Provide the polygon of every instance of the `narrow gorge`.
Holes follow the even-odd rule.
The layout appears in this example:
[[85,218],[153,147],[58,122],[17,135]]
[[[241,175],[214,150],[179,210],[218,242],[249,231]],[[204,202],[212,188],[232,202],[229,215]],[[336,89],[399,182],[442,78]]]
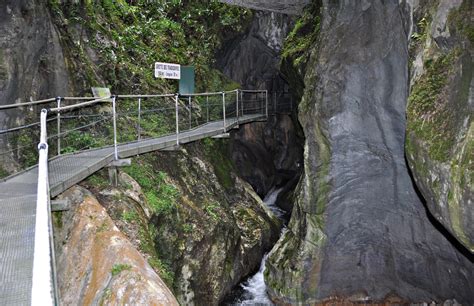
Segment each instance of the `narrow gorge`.
[[[183,125],[192,130],[213,121],[212,107],[218,108],[215,114],[224,118],[224,131],[219,135],[142,153],[138,152],[117,169],[109,163],[51,200],[68,206],[52,213],[58,305],[412,305],[474,305],[474,141],[473,137],[474,89],[473,74],[474,6],[473,0],[336,0],[327,0],[113,1],[21,0],[0,3],[0,127],[1,158],[0,175],[3,183],[37,164],[38,132],[36,122],[42,106],[1,109],[3,105],[60,97],[90,96],[90,87],[108,87],[117,103],[119,141],[135,143],[142,137],[172,137]],[[113,146],[114,129],[87,121],[97,115],[105,123],[116,111],[114,106],[88,107],[82,112],[47,117],[52,126],[60,117],[72,135],[55,126],[48,143],[50,152],[66,155]],[[176,81],[154,78],[152,66],[157,61],[194,67],[196,93],[212,93],[217,96],[186,96]],[[244,109],[245,105],[262,105],[263,119],[226,129],[225,114],[252,114],[256,109]],[[78,118],[88,131],[72,126],[71,118]],[[63,100],[54,99],[43,107],[49,111]],[[22,132],[19,126],[32,126],[32,132]],[[54,138],[64,134],[62,147]],[[138,101],[139,116],[131,115]],[[9,290],[1,289],[0,302]],[[8,222],[0,218],[0,229]]]

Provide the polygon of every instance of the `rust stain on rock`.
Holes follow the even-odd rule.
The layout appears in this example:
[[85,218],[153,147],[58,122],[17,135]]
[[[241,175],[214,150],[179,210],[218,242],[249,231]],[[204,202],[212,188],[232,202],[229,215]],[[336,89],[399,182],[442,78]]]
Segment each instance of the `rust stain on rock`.
[[[72,221],[71,231],[67,240],[63,242],[63,248],[58,260],[58,274],[61,304],[68,305],[104,305],[179,305],[172,293],[143,257],[120,231],[116,226],[106,211],[92,195],[88,194],[76,208]],[[82,189],[77,186],[72,189]]]

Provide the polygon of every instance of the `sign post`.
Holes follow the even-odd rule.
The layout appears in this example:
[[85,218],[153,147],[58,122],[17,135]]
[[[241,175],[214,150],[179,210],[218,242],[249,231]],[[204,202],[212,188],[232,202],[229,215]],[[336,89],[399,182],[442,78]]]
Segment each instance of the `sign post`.
[[155,65],[155,72],[154,74],[156,78],[177,79],[179,80],[181,77],[181,66],[178,64],[156,62]]

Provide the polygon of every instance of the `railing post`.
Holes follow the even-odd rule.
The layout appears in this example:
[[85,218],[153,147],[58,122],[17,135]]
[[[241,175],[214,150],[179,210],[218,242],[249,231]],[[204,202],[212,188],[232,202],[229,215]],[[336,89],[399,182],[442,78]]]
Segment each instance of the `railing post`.
[[236,94],[236,109],[237,123],[239,123],[239,89],[237,89]]
[[192,127],[192,98],[190,95],[188,98],[189,103],[188,101],[189,107],[189,128],[191,131]]
[[114,139],[114,160],[118,160],[118,156],[117,139],[117,135],[116,116],[116,96],[114,95],[110,98],[112,98],[113,116],[113,121]]
[[207,122],[209,122],[209,96],[206,96],[206,101],[207,117]]
[[224,129],[224,133],[226,133],[226,105],[225,105],[226,103],[225,92],[222,92],[222,96],[223,112],[223,121]]
[[61,97],[57,97],[56,99],[58,111],[57,114],[57,152],[58,156],[61,155],[61,138],[60,134],[61,116],[60,110],[61,104]]
[[242,118],[244,115],[244,103],[243,96],[243,92],[241,89],[240,94],[241,108],[242,114]]
[[265,115],[267,119],[268,117],[268,90],[265,90]]
[[179,142],[179,94],[176,94],[175,97],[175,110],[176,128],[176,145],[178,145],[178,147],[180,143]]
[[138,135],[137,140],[140,140],[141,138],[141,98],[138,98],[138,120],[137,133]]

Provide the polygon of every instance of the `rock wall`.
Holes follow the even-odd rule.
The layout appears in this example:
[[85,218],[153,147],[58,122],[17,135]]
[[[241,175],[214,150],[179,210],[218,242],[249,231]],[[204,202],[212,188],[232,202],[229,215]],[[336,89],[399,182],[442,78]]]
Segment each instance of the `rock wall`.
[[274,79],[279,79],[274,83],[281,84],[287,84],[279,72],[280,53],[282,49],[285,37],[290,29],[292,18],[283,14],[256,11],[251,24],[249,28],[246,32],[230,41],[225,42],[224,47],[220,50],[216,56],[217,60],[217,68],[230,78],[241,85],[242,88],[249,89],[260,89],[272,91],[279,90],[283,92],[284,88],[271,88]]
[[[1,1],[0,6],[0,105],[11,104],[21,101],[37,100],[42,98],[68,94],[68,78],[63,55],[58,36],[49,16],[49,11],[42,1],[32,0],[22,0],[20,1]],[[8,112],[1,111],[0,116],[0,128],[5,127],[8,120],[16,120],[19,114],[14,111]]]
[[[299,125],[295,117],[283,114],[279,114],[275,116],[271,115],[266,123],[260,123],[244,126],[237,131],[231,133],[232,141],[232,158],[237,167],[239,175],[249,182],[260,196],[265,196],[274,186],[285,187],[288,191],[292,191],[299,177],[302,163],[302,139]],[[252,23],[246,32],[225,44],[223,49],[217,54],[217,66],[225,75],[238,83],[242,84],[242,88],[259,89],[265,89],[269,91],[269,104],[275,96],[278,104],[293,94],[284,76],[279,69],[281,51],[286,37],[291,27],[293,20],[290,16],[273,12],[255,11]],[[286,205],[286,210],[291,210],[291,201],[283,201]],[[288,192],[284,192],[280,195],[285,196]]]
[[[105,171],[94,175],[80,184],[93,193],[121,231],[125,234],[172,290],[181,305],[218,305],[232,288],[257,269],[264,254],[269,251],[278,238],[280,223],[276,217],[272,216],[250,186],[235,175],[225,140],[207,140],[203,142],[183,146],[181,150],[174,152],[154,152],[133,159],[132,165],[120,172],[120,183],[118,187],[110,187]],[[84,261],[95,266],[97,261],[88,255],[89,249],[78,255],[67,248],[63,251],[61,247],[69,231],[57,224],[70,224],[64,215],[62,223],[56,222],[58,234],[57,247],[61,258],[71,264],[76,257],[85,256]],[[87,282],[85,276],[68,278],[70,266],[60,265],[58,269],[63,276],[59,282],[69,284],[76,281]],[[92,214],[78,217],[81,223],[100,227],[101,223]],[[101,278],[91,292],[95,289],[101,291],[109,279]],[[118,253],[112,260],[128,263],[126,257],[122,259],[123,253]],[[98,260],[98,265],[112,266],[105,256],[104,261]],[[94,244],[88,235],[82,243],[86,245]]]
[[474,212],[473,208],[474,190],[474,125],[473,121],[474,105],[473,54],[474,35],[473,20],[474,6],[472,1],[444,1],[433,7],[423,3],[413,8],[414,20],[410,46],[412,63],[411,91],[408,106],[408,119],[406,149],[408,161],[416,182],[427,203],[429,210],[441,224],[447,228],[465,247],[474,253]]
[[311,0],[276,0],[271,1],[267,0],[220,0],[220,2],[246,7],[258,10],[265,10],[272,11],[285,14],[296,15],[300,14],[303,9]]
[[80,187],[73,187],[62,195],[63,198],[69,199],[73,206],[72,210],[56,218],[56,242],[59,300],[61,305],[106,305],[110,304],[159,305],[179,305],[172,293],[142,255],[138,252],[134,246],[117,227],[104,208],[90,192]]
[[404,149],[406,120],[405,114],[409,82],[408,65],[409,7],[396,1],[321,1],[319,37],[309,51],[310,57],[306,70],[304,96],[299,106],[299,116],[306,138],[304,150],[304,173],[298,187],[298,195],[288,229],[272,251],[267,262],[266,279],[271,297],[279,303],[313,303],[331,300],[346,300],[354,302],[419,302],[442,301],[455,298],[460,303],[471,304],[474,300],[474,288],[470,280],[474,278],[473,258],[459,250],[430,222],[425,209],[415,190],[406,165]]
[[302,140],[297,136],[298,127],[295,127],[294,123],[291,117],[286,115],[278,115],[276,116],[271,116],[267,122],[257,123],[245,126],[231,134],[232,140],[232,158],[237,167],[240,176],[250,183],[255,190],[259,195],[264,196],[275,186],[282,187],[289,183],[294,188],[301,172],[302,168],[302,157],[303,153]]

